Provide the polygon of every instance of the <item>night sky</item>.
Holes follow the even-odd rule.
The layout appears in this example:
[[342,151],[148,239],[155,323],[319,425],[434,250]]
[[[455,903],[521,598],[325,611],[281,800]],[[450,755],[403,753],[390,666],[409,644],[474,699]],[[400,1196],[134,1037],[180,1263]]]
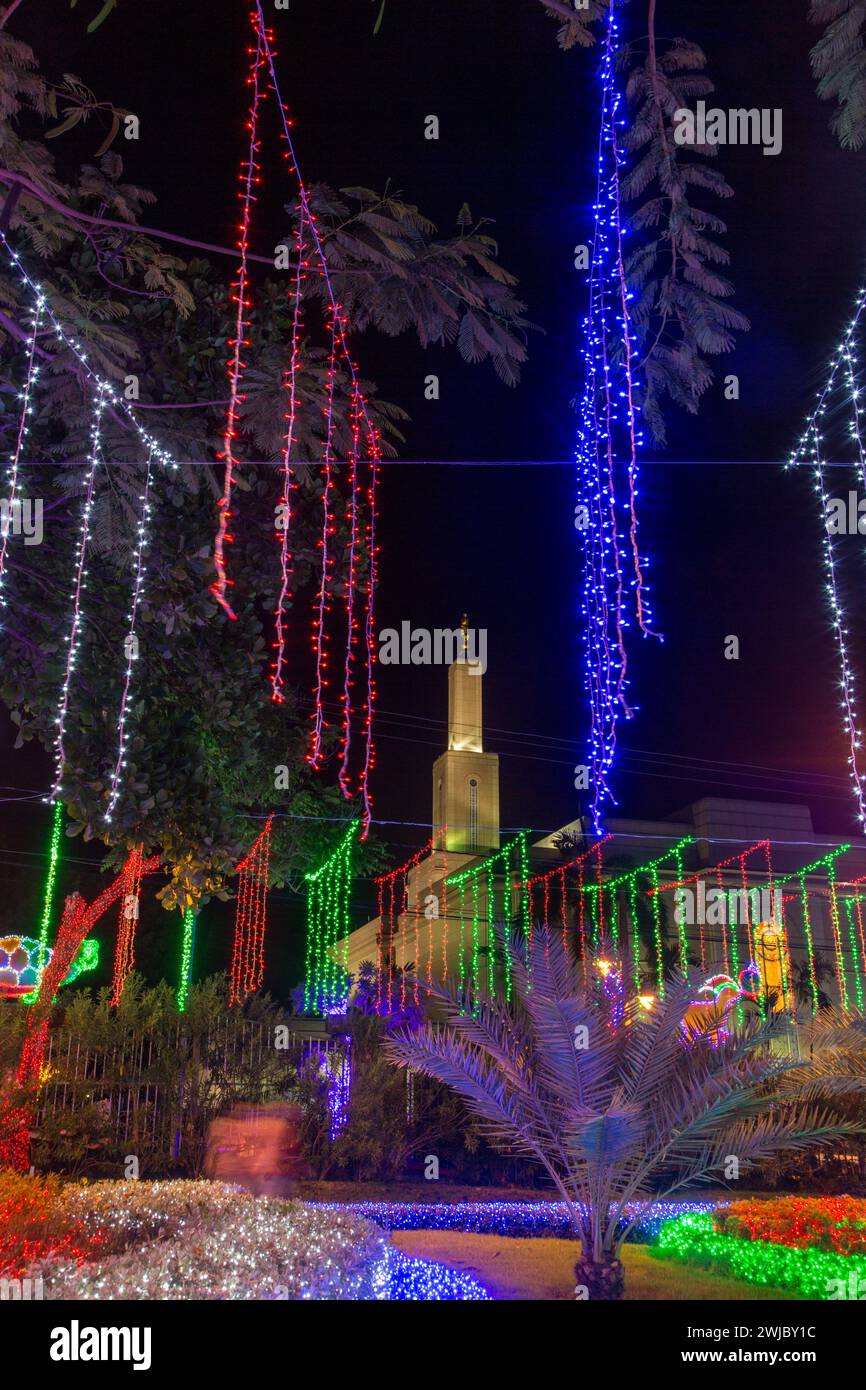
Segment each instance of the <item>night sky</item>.
[[[558,50],[555,26],[533,0],[387,0],[381,32],[373,36],[378,0],[291,0],[290,11],[273,13],[283,90],[294,112],[296,145],[307,181],[397,189],[449,234],[462,204],[486,218],[535,324],[522,383],[510,390],[486,367],[467,367],[455,352],[367,335],[354,345],[365,375],[412,414],[402,457],[469,464],[449,467],[388,466],[384,478],[379,626],[454,627],[463,612],[488,631],[487,746],[501,754],[503,825],[547,833],[579,814],[572,769],[583,759],[585,724],[577,625],[578,555],[572,523],[574,415],[569,403],[579,387],[578,333],[585,293],[572,263],[574,245],[589,239],[597,95],[593,52]],[[642,544],[653,560],[655,618],[667,642],[643,645],[634,663],[632,693],[641,713],[619,736],[623,751],[614,781],[622,816],[661,816],[705,794],[809,802],[819,830],[852,830],[843,738],[836,717],[834,648],[821,592],[820,535],[808,480],[781,471],[860,283],[866,210],[865,155],[841,151],[829,129],[830,107],[815,96],[807,55],[819,32],[806,23],[807,0],[659,0],[658,32],[694,39],[706,50],[717,105],[783,108],[784,148],[775,159],[750,146],[721,149],[718,166],[736,190],[734,199],[707,203],[726,220],[736,303],[753,325],[720,367],[697,418],[667,410],[669,442],[662,458],[648,448],[643,466]],[[83,30],[97,0],[24,2],[11,30],[34,45],[45,72],[73,71],[105,98],[140,114],[142,139],[123,146],[126,178],[158,194],[148,222],[202,240],[231,244],[237,168],[242,149],[245,6],[242,0],[125,0],[93,36]],[[432,761],[444,745],[445,669],[386,667],[379,670],[377,815],[399,851],[427,840]],[[48,834],[45,808],[6,803],[3,844],[34,855]],[[282,164],[274,160],[255,249],[269,252],[281,230]],[[6,757],[4,783],[29,789],[48,782],[48,759],[27,753]],[[86,139],[54,149],[61,165],[92,150]],[[429,371],[440,375],[441,399],[426,403],[422,386]],[[723,400],[722,377],[740,375],[741,400]],[[722,659],[727,634],[740,636],[741,660]],[[424,117],[439,115],[440,140],[424,140]],[[641,31],[642,2],[626,20],[627,32]],[[35,880],[31,869],[13,873],[23,894]]]

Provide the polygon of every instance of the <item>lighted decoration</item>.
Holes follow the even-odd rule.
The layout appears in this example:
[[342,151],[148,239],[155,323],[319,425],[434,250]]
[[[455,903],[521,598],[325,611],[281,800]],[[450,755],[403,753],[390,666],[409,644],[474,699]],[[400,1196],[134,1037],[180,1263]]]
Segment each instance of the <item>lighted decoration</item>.
[[304,1002],[305,1012],[326,1015],[344,1010],[348,993],[347,955],[350,926],[350,897],[353,873],[353,856],[360,825],[359,820],[353,820],[336,847],[316,871],[304,875],[308,884],[307,909],[307,930]]
[[[815,492],[819,502],[821,539],[826,580],[825,588],[834,632],[838,658],[841,720],[848,750],[848,767],[860,825],[866,827],[866,782],[862,765],[862,735],[857,704],[857,683],[848,644],[847,620],[842,601],[843,581],[838,539],[831,524],[831,502],[839,487],[838,472],[831,491],[826,472],[828,457],[838,462],[851,449],[855,456],[852,462],[857,486],[866,484],[866,462],[862,421],[861,388],[858,383],[857,338],[866,305],[866,287],[858,292],[851,319],[831,360],[829,375],[799,440],[788,461],[787,468],[804,465],[811,469]],[[832,441],[828,447],[823,431],[828,423],[835,429]],[[847,421],[847,431],[838,428],[843,421]]]
[[110,1002],[115,1007],[120,1003],[125,983],[134,965],[134,939],[138,921],[142,865],[143,861],[143,845],[137,845],[130,853],[121,873],[126,879],[120,905]]
[[[583,886],[582,893],[589,898],[593,923],[593,945],[597,945],[604,930],[605,917],[616,922],[620,938],[618,895],[623,890],[628,904],[626,936],[631,961],[635,994],[641,993],[640,966],[640,944],[638,928],[639,879],[646,877],[650,878],[650,887],[647,891],[653,926],[653,947],[652,952],[658,998],[665,1000],[663,937],[659,892],[661,887],[658,870],[673,862],[676,880],[682,879],[684,850],[695,842],[695,836],[686,835],[655,858],[614,877]],[[680,966],[687,977],[689,972],[682,931],[679,935]]]
[[[80,374],[90,390],[92,406],[91,437],[80,528],[75,547],[70,595],[70,612],[65,663],[56,719],[54,748],[55,766],[53,788],[46,800],[59,801],[65,760],[65,735],[76,657],[83,619],[82,603],[86,587],[86,564],[90,538],[90,524],[97,473],[102,459],[102,422],[106,409],[121,415],[141,444],[146,462],[146,482],[138,529],[132,609],[128,636],[135,636],[135,623],[144,572],[144,553],[147,543],[151,467],[154,461],[168,470],[176,471],[178,465],[139,422],[132,406],[113,384],[92,368],[85,346],[66,330],[52,309],[40,284],[30,276],[1,228],[0,243],[8,255],[10,271],[28,294],[47,335],[52,335],[59,349],[75,357]],[[118,723],[118,750],[109,780],[109,821],[119,794],[125,752],[134,643],[126,643],[127,665],[122,687]],[[26,417],[33,412],[33,397],[39,374],[35,370],[29,373],[21,419],[26,426]],[[22,434],[7,479],[17,488],[17,459],[27,431]],[[5,604],[6,547],[0,567],[0,605]]]
[[30,332],[26,342],[27,356],[27,367],[25,384],[19,395],[21,405],[13,452],[7,466],[4,491],[10,514],[0,529],[0,611],[6,605],[5,585],[9,539],[16,511],[21,509],[20,467],[22,451],[29,432],[30,417],[33,413],[32,397],[39,375],[39,365],[37,359],[37,342],[45,310],[45,297],[40,293],[36,297],[32,310]]
[[814,1248],[745,1239],[724,1234],[717,1230],[713,1216],[708,1214],[688,1214],[665,1223],[660,1230],[657,1251],[661,1258],[672,1258],[703,1267],[710,1266],[751,1283],[773,1287],[794,1289],[801,1297],[809,1299],[834,1299],[860,1296],[859,1292],[850,1294],[849,1289],[861,1290],[866,1280],[866,1256],[843,1255]]
[[90,525],[97,472],[102,461],[102,422],[107,403],[106,392],[100,383],[94,399],[90,436],[91,440],[89,453],[82,515],[73,568],[70,629],[65,641],[67,647],[54,745],[55,779],[50,799],[59,799],[66,761],[65,735],[71,688],[82,625],[82,605],[87,573],[86,565],[90,536]]
[[[561,933],[563,948],[568,949],[568,878],[577,876],[576,906],[577,910],[577,927],[581,959],[586,955],[586,898],[582,891],[587,866],[593,867],[599,879],[603,866],[602,848],[612,838],[607,834],[579,856],[530,878],[525,885],[530,897],[530,940],[535,921],[539,919],[547,931],[558,929]],[[617,941],[614,935],[613,945],[616,950]]]
[[[12,934],[0,937],[0,998],[19,998],[26,1002],[37,999],[40,982],[54,953],[52,948],[43,946],[41,942],[31,937]],[[99,956],[99,946],[96,938],[87,938],[83,942],[70,967],[68,974],[60,983],[64,985],[71,983],[81,974],[96,968]]]
[[601,110],[589,284],[589,306],[583,323],[582,350],[584,377],[576,450],[577,476],[576,525],[581,537],[583,564],[581,612],[585,666],[584,681],[590,716],[589,760],[592,791],[591,813],[596,834],[601,835],[604,807],[617,804],[608,782],[615,755],[618,720],[634,716],[628,700],[628,630],[634,621],[644,636],[654,636],[645,577],[647,564],[638,547],[638,455],[644,441],[636,407],[639,384],[636,362],[637,345],[631,319],[624,261],[620,179],[623,162],[621,100],[617,76],[619,45],[616,0],[609,0],[606,32],[601,51]]
[[[393,945],[397,934],[402,933],[402,956],[404,967],[411,956],[416,974],[412,987],[415,1004],[419,1003],[419,989],[417,975],[421,968],[420,903],[416,900],[410,909],[408,897],[408,882],[410,871],[431,853],[434,844],[432,839],[397,868],[375,878],[378,901],[379,930],[377,938],[377,1011],[386,1015],[391,1012],[394,981]],[[400,974],[401,1010],[406,1007],[406,982],[404,969]],[[411,929],[413,936],[414,955],[410,951],[408,934]],[[428,965],[432,955],[432,944],[428,941]]]
[[139,659],[138,617],[146,570],[146,552],[149,542],[149,521],[151,514],[151,498],[153,454],[152,448],[148,455],[142,494],[139,498],[140,506],[134,564],[133,590],[124,647],[126,663],[123,679],[117,725],[117,753],[109,784],[109,799],[105,817],[107,823],[111,823],[121,790],[123,769],[126,765],[126,754],[128,735],[128,722],[131,711],[130,696],[134,663]]
[[[335,295],[324,249],[296,154],[287,107],[281,95],[275,64],[274,38],[259,0],[249,10],[253,41],[250,47],[248,140],[240,175],[240,216],[238,228],[238,271],[232,293],[235,311],[228,363],[228,402],[221,457],[225,468],[214,550],[216,577],[211,591],[230,618],[236,617],[230,602],[227,547],[233,539],[230,527],[236,474],[251,309],[248,248],[257,186],[261,183],[259,120],[262,104],[270,95],[277,106],[283,158],[291,174],[298,215],[293,247],[296,258],[290,293],[292,330],[284,381],[287,394],[286,426],[282,454],[282,486],[275,530],[280,547],[280,586],[275,615],[275,653],[270,672],[272,699],[283,701],[288,603],[293,571],[292,500],[299,373],[303,343],[313,328],[300,322],[305,283],[313,274],[320,282],[327,350],[327,397],[322,434],[321,478],[320,579],[311,619],[311,642],[314,670],[309,761],[314,768],[322,767],[329,719],[327,694],[334,677],[334,648],[338,632],[345,651],[342,680],[339,785],[346,799],[359,795],[362,805],[362,839],[366,836],[372,812],[369,784],[374,762],[372,727],[375,649],[374,600],[378,577],[376,519],[381,438],[372,420],[349,346],[349,323]],[[348,468],[337,457],[339,434],[351,438]],[[341,529],[347,540],[346,573],[338,573],[337,552],[342,546]],[[352,727],[358,730],[363,746],[352,762]],[[365,651],[360,681],[358,649],[363,642]]]
[[820,1002],[820,993],[815,966],[815,943],[808,889],[806,881],[807,877],[823,869],[826,873],[828,882],[827,895],[829,903],[840,1004],[845,1013],[850,1009],[836,879],[836,860],[850,848],[851,844],[843,844],[824,855],[792,873],[776,878],[775,882],[778,889],[789,883],[795,883],[799,886],[804,934],[808,959],[812,1012],[817,1013]]
[[68,975],[88,930],[88,908],[79,894],[73,894],[66,901],[53,952],[42,974],[38,1000],[27,1009],[25,1035],[15,1080],[10,1091],[0,1103],[0,1166],[11,1166],[23,1171],[29,1166],[30,1127],[35,1093],[39,1085],[48,1033],[50,1013],[58,990]]
[[185,1012],[191,985],[197,915],[196,909],[189,907],[183,911],[181,955],[178,986],[176,996],[176,1005],[179,1013]]
[[[739,976],[741,953],[738,927],[745,927],[745,940],[742,944],[745,959],[758,954],[754,934],[760,923],[767,921],[781,909],[782,895],[776,888],[772,863],[771,842],[764,838],[712,866],[685,877],[680,872],[672,882],[657,885],[649,891],[654,894],[694,889],[701,969],[722,961],[727,972],[734,977]],[[679,922],[680,959],[684,959],[686,948],[686,924],[681,915]],[[720,926],[720,951],[713,940],[708,946],[708,927]],[[706,889],[710,876],[715,879],[714,888]],[[714,902],[707,902],[707,891],[714,892]],[[726,886],[726,880],[733,873],[734,885]],[[785,990],[790,995],[789,979],[786,975]],[[760,885],[752,881],[757,875],[764,881]],[[738,1005],[738,1022],[742,1022],[742,1012]],[[761,867],[753,866],[756,859]]]
[[760,983],[760,973],[756,964],[751,961],[738,975],[736,979],[726,974],[711,975],[697,991],[698,998],[692,1001],[683,1018],[681,1026],[686,1037],[691,1043],[703,1037],[717,1045],[729,1036],[727,1025],[730,1012],[744,998],[757,1003]]
[[[460,989],[468,991],[474,1000],[482,989],[491,994],[495,987],[495,966],[497,945],[496,922],[503,923],[508,930],[516,920],[524,937],[528,942],[531,930],[530,899],[527,887],[529,858],[526,832],[520,831],[505,845],[488,855],[480,863],[448,876],[442,886],[457,890],[459,902],[458,976]],[[508,951],[500,948],[505,998],[510,1001],[512,994],[511,964]],[[487,961],[486,980],[482,979],[480,960],[482,916],[485,924],[484,945]],[[501,882],[500,910],[497,915],[496,890],[498,878]],[[467,940],[467,919],[471,924],[471,940]],[[471,915],[466,893],[471,894]]]
[[34,994],[28,998],[26,1002],[34,1002],[38,991],[38,980],[41,976],[47,957],[47,944],[50,931],[61,841],[64,810],[62,802],[57,801],[52,804],[52,827],[49,851],[49,863],[43,898],[43,907],[40,920],[39,937],[40,954],[37,963],[37,984]]
[[[311,1203],[322,1209],[356,1214],[389,1231],[440,1230],[521,1238],[542,1237],[566,1239],[575,1237],[573,1215],[565,1202],[548,1200],[516,1201],[485,1200],[476,1202],[450,1201],[437,1203],[368,1201],[349,1203]],[[662,1224],[680,1215],[710,1212],[715,1204],[701,1201],[626,1202],[621,1210],[620,1223],[630,1227],[626,1240],[630,1243],[644,1243],[655,1239]]]
[[273,817],[270,816],[247,856],[237,866],[239,881],[230,975],[230,1004],[241,1003],[245,997],[261,988],[264,974],[264,940],[266,928],[267,896],[270,885],[270,846]]

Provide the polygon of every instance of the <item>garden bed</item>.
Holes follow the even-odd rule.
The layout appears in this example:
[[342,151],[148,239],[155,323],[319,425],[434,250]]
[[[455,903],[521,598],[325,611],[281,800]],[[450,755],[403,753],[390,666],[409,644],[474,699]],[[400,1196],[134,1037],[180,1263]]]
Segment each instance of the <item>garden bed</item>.
[[5,1217],[0,1255],[0,1276],[40,1278],[45,1299],[167,1300],[285,1299],[289,1300],[484,1299],[488,1296],[477,1280],[432,1262],[408,1257],[391,1245],[385,1233],[362,1215],[252,1196],[239,1188],[211,1181],[132,1182],[103,1181],[88,1186],[0,1173],[0,1211]]
[[655,1252],[658,1256],[728,1273],[751,1284],[769,1285],[794,1290],[804,1298],[833,1300],[858,1299],[866,1288],[866,1201],[849,1197],[809,1198],[792,1197],[763,1201],[743,1201],[730,1204],[712,1214],[688,1213],[663,1225]]

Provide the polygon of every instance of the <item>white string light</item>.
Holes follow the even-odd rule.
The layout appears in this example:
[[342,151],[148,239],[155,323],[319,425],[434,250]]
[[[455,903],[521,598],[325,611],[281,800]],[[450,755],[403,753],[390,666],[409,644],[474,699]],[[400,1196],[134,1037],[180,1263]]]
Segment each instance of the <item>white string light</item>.
[[138,645],[137,626],[139,606],[146,569],[145,552],[149,543],[148,522],[151,510],[150,495],[152,476],[152,455],[147,461],[144,489],[139,499],[141,503],[138,526],[138,536],[135,560],[135,573],[127,633],[124,644],[126,659],[122,693],[117,725],[117,756],[111,779],[108,807],[104,818],[110,824],[120,793],[122,771],[126,764],[127,718],[130,710],[129,697],[134,662],[138,659]]
[[[125,759],[133,664],[137,657],[137,619],[146,569],[145,553],[149,543],[150,500],[154,462],[175,473],[180,466],[139,422],[130,404],[117,389],[91,366],[84,346],[68,333],[51,309],[42,286],[29,275],[1,230],[0,241],[7,251],[11,265],[35,301],[33,330],[28,342],[28,376],[22,396],[22,415],[14,457],[10,464],[9,480],[13,490],[18,489],[18,472],[39,369],[36,359],[36,336],[43,317],[49,324],[55,340],[75,356],[93,391],[93,413],[82,523],[76,547],[71,591],[72,615],[54,739],[55,781],[46,801],[56,800],[60,794],[66,760],[65,737],[71,687],[82,627],[82,596],[86,589],[87,561],[96,478],[102,458],[102,438],[105,412],[121,410],[146,450],[146,471],[137,531],[132,596],[125,645],[126,662],[117,725],[117,754],[110,782],[106,822],[110,822],[120,794]],[[0,563],[0,598],[1,602],[7,538],[4,532]]]
[[44,296],[38,293],[33,312],[31,332],[27,344],[27,374],[24,388],[19,394],[21,407],[14,451],[8,465],[6,476],[7,504],[8,510],[0,526],[0,607],[5,607],[6,560],[10,533],[13,528],[16,503],[20,506],[20,485],[19,472],[22,450],[29,431],[29,420],[33,412],[32,397],[39,375],[39,367],[36,354],[37,339],[45,305]]
[[815,491],[819,499],[826,592],[838,654],[841,721],[848,745],[848,766],[860,824],[866,827],[866,779],[860,765],[862,738],[857,707],[856,680],[848,649],[848,628],[840,594],[839,562],[834,545],[834,534],[829,524],[829,504],[822,424],[837,389],[837,377],[844,376],[850,410],[849,437],[856,444],[861,477],[866,488],[866,459],[864,455],[860,389],[857,383],[856,335],[866,304],[866,289],[860,289],[854,313],[832,358],[828,378],[806,427],[788,461],[788,469],[808,461],[812,471]]
[[106,406],[105,392],[101,384],[95,395],[91,431],[91,444],[82,517],[73,570],[73,584],[70,596],[72,604],[72,616],[69,636],[65,639],[68,645],[55,736],[55,781],[48,800],[53,801],[60,797],[66,760],[65,735],[71,685],[80,638],[82,597],[86,587],[87,571],[86,567],[96,475],[101,462],[102,440],[102,421]]

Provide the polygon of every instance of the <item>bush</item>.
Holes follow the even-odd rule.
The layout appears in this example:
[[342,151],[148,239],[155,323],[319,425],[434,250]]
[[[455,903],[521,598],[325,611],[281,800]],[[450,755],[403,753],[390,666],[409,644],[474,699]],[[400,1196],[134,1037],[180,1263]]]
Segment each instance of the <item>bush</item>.
[[55,1178],[36,1178],[2,1169],[0,1173],[0,1275],[4,1278],[20,1278],[31,1265],[47,1258],[58,1258],[69,1264],[79,1263],[97,1253],[102,1245],[102,1234],[96,1222],[88,1222],[65,1205],[61,1183]]
[[742,1239],[834,1252],[841,1255],[866,1254],[866,1200],[846,1196],[836,1197],[804,1197],[794,1196],[768,1200],[745,1200],[733,1202],[717,1211],[714,1217],[714,1228],[720,1233]]

